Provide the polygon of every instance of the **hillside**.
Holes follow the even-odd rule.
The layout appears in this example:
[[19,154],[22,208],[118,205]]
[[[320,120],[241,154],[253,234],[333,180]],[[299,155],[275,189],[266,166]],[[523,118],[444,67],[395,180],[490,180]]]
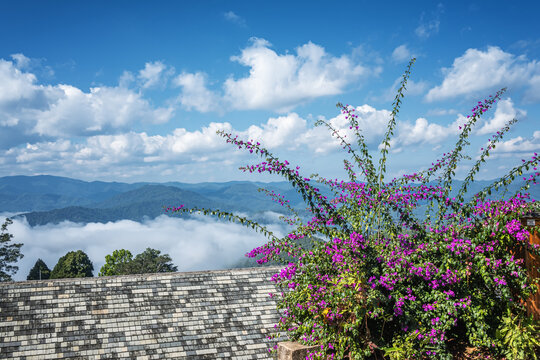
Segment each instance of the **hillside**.
[[[186,207],[195,207],[213,209],[246,214],[262,223],[268,222],[262,213],[266,211],[283,212],[283,207],[273,201],[266,195],[258,191],[258,186],[248,182],[231,182],[233,183],[215,184],[210,183],[199,186],[185,186],[199,191],[197,192],[173,186],[159,185],[143,185],[138,188],[121,193],[109,192],[109,197],[101,201],[95,202],[83,198],[78,201],[63,201],[59,195],[53,194],[40,195],[50,201],[38,203],[30,203],[41,199],[37,194],[20,194],[19,197],[30,196],[28,203],[35,209],[48,209],[43,211],[30,211],[17,216],[25,216],[30,226],[43,225],[50,223],[56,224],[65,221],[70,221],[82,223],[97,222],[103,223],[125,219],[136,221],[141,221],[146,218],[152,219],[165,213],[164,208],[182,205]],[[300,197],[292,192],[291,196],[296,198],[296,203],[301,204]],[[0,196],[0,203],[9,197]],[[105,192],[97,192],[101,197],[105,197]],[[188,214],[182,214],[182,218],[190,218]],[[281,191],[278,187],[273,188],[277,191]],[[184,184],[175,183],[178,187]]]
[[[222,183],[210,183],[190,184],[175,182],[162,184],[136,183],[132,184],[113,182],[87,182],[73,179],[43,175],[30,177],[24,176],[17,176],[0,178],[0,211],[13,212],[25,212],[19,216],[25,216],[31,226],[70,221],[82,223],[97,222],[103,223],[125,219],[140,221],[146,218],[152,219],[165,213],[163,207],[176,206],[195,207],[213,209],[245,214],[264,223],[268,221],[263,213],[269,211],[285,213],[285,209],[273,201],[263,192],[257,190],[262,187],[283,195],[289,200],[291,205],[303,215],[307,215],[303,201],[296,191],[286,182],[263,183],[259,182],[237,181]],[[492,181],[476,181],[469,187],[468,196],[472,196]],[[533,199],[540,199],[540,189],[536,185],[529,189]],[[523,179],[510,186],[506,197],[514,193],[522,184]],[[455,181],[452,194],[456,193],[463,182]],[[502,192],[495,192],[491,197],[498,197]]]
[[9,176],[0,178],[0,211],[18,212],[25,211],[42,211],[55,209],[72,206],[84,206],[110,198],[115,195],[140,187],[144,183],[137,183],[131,184],[115,182],[103,182],[99,181],[87,182],[69,178],[46,175],[41,175],[37,176]]

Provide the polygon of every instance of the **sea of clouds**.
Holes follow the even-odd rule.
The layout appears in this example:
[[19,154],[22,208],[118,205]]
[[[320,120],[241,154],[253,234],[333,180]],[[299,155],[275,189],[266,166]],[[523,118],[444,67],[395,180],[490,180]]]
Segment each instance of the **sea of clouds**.
[[[8,232],[14,235],[13,243],[23,243],[21,251],[24,256],[17,264],[20,270],[12,277],[17,281],[25,280],[30,270],[39,257],[52,269],[60,257],[71,251],[82,250],[88,255],[94,266],[95,277],[105,262],[105,256],[117,249],[128,249],[134,256],[149,247],[170,255],[174,264],[182,271],[212,270],[229,268],[243,258],[246,252],[265,243],[267,239],[250,228],[234,223],[222,222],[210,217],[200,216],[190,219],[162,215],[154,219],[141,222],[127,220],[105,223],[96,223],[80,224],[66,221],[56,225],[50,224],[32,227],[27,223],[25,218],[16,218],[8,228]],[[284,236],[289,228],[278,220],[279,214],[268,212],[264,216],[274,223],[266,226],[278,237]],[[4,213],[2,219],[13,214]]]

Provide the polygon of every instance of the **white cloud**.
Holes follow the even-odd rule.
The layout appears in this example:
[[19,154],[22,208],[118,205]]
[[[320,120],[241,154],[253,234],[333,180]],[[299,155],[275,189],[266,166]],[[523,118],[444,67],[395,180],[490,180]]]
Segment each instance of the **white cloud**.
[[202,128],[202,130],[190,132],[185,129],[175,129],[172,135],[167,137],[166,145],[167,151],[170,150],[174,154],[191,154],[196,153],[205,154],[211,151],[219,152],[226,147],[232,148],[231,146],[226,144],[223,138],[217,135],[215,131],[222,130],[229,132],[233,132],[231,125],[228,123],[216,123],[212,122],[207,126]]
[[172,116],[173,108],[164,108],[152,109],[147,100],[143,99],[141,95],[125,88],[117,87],[101,87],[91,88],[88,94],[75,87],[67,85],[58,85],[55,90],[60,92],[55,102],[50,104],[48,109],[36,112],[36,124],[33,130],[40,135],[59,136],[80,135],[107,132],[113,129],[125,129],[134,122],[163,123],[168,121]]
[[251,46],[243,50],[240,56],[231,59],[251,68],[249,77],[236,80],[230,77],[224,84],[227,99],[235,109],[274,109],[284,112],[299,104],[321,96],[339,94],[348,83],[366,73],[367,69],[353,63],[346,55],[339,58],[328,55],[323,48],[310,42],[297,48],[297,55],[279,55],[269,48],[270,44],[263,39],[256,39]]
[[518,136],[509,140],[499,143],[493,151],[493,152],[498,154],[509,153],[525,153],[540,152],[540,131],[535,131],[531,138],[525,138],[521,136]]
[[414,124],[412,124],[405,122],[398,126],[399,130],[399,136],[398,138],[401,145],[408,145],[420,143],[430,143],[434,144],[446,138],[450,133],[455,132],[448,128],[435,123],[430,123],[424,118],[417,118]]
[[172,160],[181,161],[188,161],[201,154],[208,154],[221,151],[228,146],[223,139],[216,134],[216,130],[232,130],[229,123],[212,123],[198,131],[190,132],[182,128],[175,129],[172,133],[165,136],[158,135],[150,136],[143,132],[139,133],[132,132],[115,135],[103,135],[89,136],[84,143],[75,143],[68,140],[59,140],[52,142],[40,142],[10,149],[6,153],[6,158],[12,159],[11,163],[33,165],[37,161],[48,159],[59,162],[58,166],[67,167],[86,167],[90,170],[96,170],[96,165],[103,169],[113,165],[123,164],[125,165],[137,162],[164,162]]
[[435,11],[433,11],[431,15],[429,20],[425,20],[425,13],[422,13],[420,20],[420,25],[415,29],[415,33],[418,37],[426,39],[435,34],[439,33],[440,19],[440,14],[444,12],[444,6],[439,2]]
[[[250,126],[246,129],[240,130],[233,129],[230,123],[211,123],[199,130],[189,131],[184,128],[178,128],[165,135],[149,135],[145,133],[131,132],[113,135],[100,135],[90,136],[77,142],[63,139],[54,141],[29,143],[25,146],[12,147],[5,152],[0,168],[5,173],[14,173],[25,174],[48,173],[83,178],[87,178],[87,174],[100,174],[101,178],[114,178],[133,179],[144,174],[161,175],[169,177],[181,175],[184,179],[188,169],[198,172],[197,177],[208,170],[213,177],[212,167],[231,168],[246,164],[239,162],[249,157],[248,153],[226,143],[224,139],[216,134],[217,129],[237,135],[242,139],[258,141],[268,150],[300,150],[323,155],[339,150],[339,141],[332,137],[325,127],[309,127],[307,121],[294,112],[287,115],[269,118],[266,123]],[[356,108],[357,119],[367,143],[375,143],[385,131],[390,112],[365,105]],[[353,131],[349,129],[349,121],[341,114],[329,120],[333,127],[353,142]],[[223,175],[227,170],[219,171]]]
[[[322,146],[319,144],[314,144],[305,137],[312,131],[306,127],[306,121],[294,113],[276,118],[269,118],[267,122],[259,126],[253,125],[242,131],[233,129],[229,123],[212,123],[198,130],[188,131],[184,128],[178,128],[166,135],[156,135],[150,136],[145,133],[132,132],[114,135],[99,135],[87,137],[84,142],[77,143],[66,140],[28,144],[24,147],[15,147],[8,150],[3,157],[6,161],[5,167],[25,169],[34,169],[34,172],[39,172],[41,168],[56,169],[55,173],[85,172],[107,174],[113,171],[124,171],[128,176],[130,171],[123,168],[148,169],[157,166],[166,167],[168,163],[193,165],[198,162],[212,163],[235,159],[245,154],[229,144],[220,136],[216,134],[217,129],[238,135],[242,139],[259,141],[269,150],[281,148],[291,149],[303,145],[310,147]],[[327,133],[325,141],[332,141]]]
[[28,100],[34,95],[36,78],[34,74],[23,72],[11,62],[0,59],[0,106],[1,106],[0,110],[11,102],[19,101],[24,99]]
[[[359,128],[364,139],[367,144],[371,144],[380,141],[381,137],[384,133],[391,114],[389,110],[378,110],[366,104],[355,108],[355,113]],[[309,146],[315,153],[323,154],[340,149],[340,141],[335,137],[330,136],[328,129],[324,126],[309,129],[305,134],[298,137],[298,141]],[[356,139],[353,130],[349,129],[350,125],[349,120],[345,118],[345,114],[341,114],[328,121],[334,129],[338,131],[353,148],[356,148]]]
[[413,57],[417,57],[408,49],[406,44],[404,44],[397,47],[396,47],[392,53],[392,58],[394,61],[399,63],[408,61]]
[[[263,39],[253,38],[250,46],[242,50],[240,56],[234,56],[230,59],[250,68],[249,76],[237,79],[230,77],[224,82],[222,100],[216,103],[223,104],[230,110],[243,110],[260,109],[273,110],[279,112],[287,112],[296,106],[322,96],[333,95],[341,93],[347,85],[368,74],[368,69],[362,65],[356,64],[347,56],[335,57],[330,55],[321,47],[310,42],[297,48],[296,55],[286,54],[281,55],[270,49],[270,43]],[[188,109],[194,109],[205,112],[216,109],[205,97],[209,96],[215,99],[214,93],[207,89],[204,76],[200,73],[190,74],[183,73],[177,80],[177,84],[182,86],[183,90],[180,96],[180,102]]]
[[[25,220],[15,219],[9,230],[14,236],[13,241],[23,243],[21,250],[25,257],[18,262],[19,270],[14,279],[23,281],[39,257],[52,269],[60,257],[70,251],[83,250],[94,264],[94,273],[96,277],[105,260],[105,256],[117,249],[128,249],[134,256],[149,247],[160,250],[162,254],[169,254],[179,271],[222,269],[233,265],[252,249],[266,242],[266,238],[250,229],[234,223],[217,222],[214,218],[200,216],[189,220],[178,217],[168,217],[164,215],[157,218],[140,223],[127,220],[103,224],[99,223],[79,224],[69,222],[53,225],[30,227]],[[270,230],[279,236],[285,235],[285,228],[282,224],[269,225]]]
[[172,68],[168,68],[166,65],[159,61],[154,62],[149,62],[145,64],[145,68],[139,71],[138,78],[141,82],[142,88],[149,88],[154,87],[160,85],[165,85],[168,76],[172,75],[174,71]]
[[[396,137],[391,140],[392,148],[393,153],[401,151],[403,146],[409,146],[417,144],[439,144],[446,140],[448,137],[457,135],[461,132],[461,128],[468,120],[464,115],[458,114],[455,121],[446,126],[431,122],[424,118],[418,118],[414,123],[406,122],[398,122],[397,126]],[[510,119],[526,117],[526,112],[522,110],[514,108],[513,103],[510,98],[497,102],[494,116],[488,120],[482,120],[476,125],[481,127],[474,131],[474,135],[479,135],[492,134],[501,129]]]
[[[408,121],[399,121],[397,125],[395,138],[391,139],[391,151],[395,153],[403,151],[403,147],[409,147],[415,145],[432,144],[434,151],[439,149],[441,144],[446,141],[449,137],[458,135],[461,131],[461,129],[468,119],[463,114],[458,114],[455,120],[451,123],[447,125],[443,125],[428,121],[425,117],[418,118],[412,123]],[[379,144],[379,149],[382,147]]]
[[453,109],[431,109],[425,114],[428,116],[437,116],[452,115],[457,113],[457,110]]
[[[391,151],[395,153],[403,151],[403,147],[415,145],[428,144],[439,145],[449,137],[459,133],[459,126],[462,126],[466,122],[466,118],[462,115],[458,115],[457,119],[452,123],[446,126],[431,122],[424,118],[417,118],[414,123],[408,122],[398,122],[397,127],[396,136],[390,141],[391,145]],[[379,149],[382,147],[379,144]]]
[[[64,84],[52,85],[41,85],[37,83],[37,78],[33,73],[21,71],[17,66],[26,62],[24,55],[16,56],[17,64],[12,62],[0,59],[0,113],[2,120],[0,124],[1,132],[9,131],[9,138],[7,142],[3,142],[2,146],[9,146],[40,137],[82,136],[126,129],[136,122],[157,123],[167,122],[173,116],[173,108],[169,107],[153,108],[147,100],[143,98],[141,94],[122,86],[116,87],[103,86],[91,88],[88,93],[76,87]],[[147,82],[151,83],[154,78],[147,73]]]
[[224,18],[228,21],[237,25],[244,27],[246,26],[246,23],[244,19],[232,11],[228,11],[223,14]]
[[34,144],[27,144],[26,147],[18,149],[16,148],[9,149],[6,153],[7,157],[14,157],[16,163],[28,164],[31,163],[39,163],[43,166],[47,166],[56,161],[63,161],[64,158],[72,155],[72,148],[73,144],[68,140],[59,140],[55,142],[46,142]]
[[31,59],[27,57],[20,53],[18,53],[16,54],[11,55],[11,58],[15,61],[15,65],[18,69],[22,69],[30,67]]
[[524,102],[529,103],[536,103],[540,102],[540,71],[536,71],[535,75],[534,75],[529,79],[528,83],[529,87],[524,94],[524,99],[523,97]]
[[53,69],[49,66],[43,64],[45,59],[33,58],[29,58],[24,55],[20,53],[10,55],[14,62],[14,66],[18,69],[22,71],[37,71],[41,75],[50,78],[54,75]]
[[528,62],[524,56],[515,56],[502,50],[497,47],[491,46],[485,51],[474,49],[468,49],[463,56],[456,58],[453,63],[452,68],[443,70],[445,77],[442,84],[431,89],[424,98],[428,101],[432,101],[456,97],[462,95],[476,94],[482,91],[491,90],[505,86],[515,88],[529,85],[529,98],[535,98],[534,91],[540,90],[540,80],[536,83],[535,76],[540,77],[540,64],[535,60]]
[[[396,78],[393,84],[388,88],[379,96],[374,96],[369,99],[375,101],[389,102],[394,100],[398,89],[400,85],[403,78],[401,77]],[[410,79],[408,79],[405,92],[405,95],[419,95],[425,92],[428,86],[427,82],[421,81],[416,82]]]
[[476,131],[477,135],[493,134],[498,131],[509,121],[515,118],[519,120],[525,117],[527,113],[523,110],[514,108],[514,104],[510,98],[499,101],[496,108],[494,116],[489,120],[483,122],[483,126]]
[[135,81],[135,77],[132,73],[128,71],[124,71],[120,77],[119,80],[119,86],[123,88],[129,88],[134,81]]
[[438,20],[432,20],[428,22],[420,24],[415,30],[415,33],[418,37],[423,38],[427,38],[434,34],[438,33],[439,29],[440,21]]
[[255,139],[263,144],[266,148],[271,149],[282,147],[287,147],[291,149],[301,144],[296,141],[298,137],[306,133],[307,129],[306,124],[306,120],[301,118],[296,113],[292,113],[285,116],[281,116],[277,118],[270,118],[267,123],[260,126],[252,125],[245,131],[241,133],[241,136],[248,139]]
[[198,72],[193,74],[184,72],[176,77],[174,83],[182,88],[182,92],[178,99],[183,107],[188,110],[195,110],[201,112],[207,112],[214,111],[221,112],[220,100],[218,95],[214,92],[208,89],[206,85],[206,74]]

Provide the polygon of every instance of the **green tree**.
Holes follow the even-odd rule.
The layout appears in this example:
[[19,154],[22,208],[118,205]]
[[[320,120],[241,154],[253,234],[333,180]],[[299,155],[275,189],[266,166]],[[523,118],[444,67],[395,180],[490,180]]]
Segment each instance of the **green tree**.
[[12,220],[6,217],[5,223],[1,226],[0,241],[0,281],[12,281],[11,275],[15,274],[18,270],[18,267],[14,265],[10,265],[11,263],[15,263],[24,256],[20,252],[20,248],[22,247],[23,243],[17,243],[9,244],[14,235],[7,232],[7,227],[12,224]]
[[145,251],[137,255],[128,265],[129,273],[131,274],[154,273],[173,272],[178,271],[177,267],[174,265],[173,266],[171,257],[167,254],[160,255],[160,251],[155,249],[147,248]]
[[129,250],[122,249],[118,250],[114,250],[112,255],[105,255],[106,262],[101,268],[98,276],[103,276],[124,275],[129,274],[129,263],[133,260],[131,252]]
[[91,277],[93,276],[93,265],[87,255],[81,250],[69,252],[65,255],[59,259],[58,263],[55,266],[51,273],[50,277],[51,279],[68,278]]
[[27,277],[27,280],[45,280],[50,278],[50,275],[51,271],[42,259],[38,259],[35,264],[33,268],[30,271]]

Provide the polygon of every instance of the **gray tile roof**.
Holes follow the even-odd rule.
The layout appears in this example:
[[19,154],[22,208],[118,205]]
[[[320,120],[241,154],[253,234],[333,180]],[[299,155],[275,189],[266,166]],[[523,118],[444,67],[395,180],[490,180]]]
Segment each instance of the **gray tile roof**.
[[238,359],[259,359],[272,358],[266,350],[276,342],[267,339],[279,317],[274,301],[268,295],[276,290],[269,278],[279,269],[275,268],[249,268],[219,271],[132,275],[124,276],[0,283],[0,358],[21,359],[55,359],[59,358],[98,359],[123,359],[127,358],[148,359],[213,359],[217,358]]

